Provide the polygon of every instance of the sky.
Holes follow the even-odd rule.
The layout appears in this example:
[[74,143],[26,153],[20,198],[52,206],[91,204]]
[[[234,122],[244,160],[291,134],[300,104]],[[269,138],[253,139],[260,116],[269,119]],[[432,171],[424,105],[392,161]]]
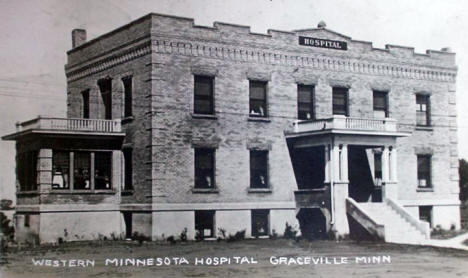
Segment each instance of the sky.
[[[321,19],[326,22],[327,28],[356,39],[373,42],[374,47],[383,48],[388,44],[414,47],[416,52],[423,53],[428,49],[439,50],[444,47],[450,47],[457,55],[456,61],[459,68],[457,80],[457,98],[460,158],[468,159],[468,110],[465,106],[468,102],[468,50],[468,37],[465,33],[468,28],[468,2],[460,0],[395,0],[389,1],[377,0],[204,0],[60,0],[0,0],[0,105],[0,136],[14,132],[15,122],[28,120],[39,115],[66,116],[66,81],[64,71],[67,50],[71,49],[71,29],[82,28],[87,30],[88,40],[110,31],[151,12],[194,18],[195,24],[210,26],[216,21],[246,25],[250,26],[252,32],[265,33],[270,29],[290,31],[297,29],[314,28]],[[13,142],[0,142],[0,197],[13,199],[14,195],[14,168],[15,147]]]

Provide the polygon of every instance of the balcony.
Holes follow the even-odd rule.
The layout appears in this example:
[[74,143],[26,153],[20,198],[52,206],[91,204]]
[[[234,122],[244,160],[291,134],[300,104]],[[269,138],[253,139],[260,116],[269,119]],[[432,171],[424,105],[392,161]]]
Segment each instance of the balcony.
[[285,133],[288,137],[292,137],[305,134],[324,133],[360,134],[367,135],[380,135],[378,134],[387,135],[402,135],[398,128],[397,121],[391,118],[378,119],[349,117],[338,115],[334,115],[333,117],[324,119],[312,120],[300,120],[292,122],[292,127],[286,129]]
[[19,137],[31,134],[80,135],[103,136],[101,135],[112,136],[123,136],[121,123],[120,119],[113,120],[93,119],[63,118],[43,117],[39,117],[31,120],[16,124],[16,132],[2,138],[5,140],[15,140]]

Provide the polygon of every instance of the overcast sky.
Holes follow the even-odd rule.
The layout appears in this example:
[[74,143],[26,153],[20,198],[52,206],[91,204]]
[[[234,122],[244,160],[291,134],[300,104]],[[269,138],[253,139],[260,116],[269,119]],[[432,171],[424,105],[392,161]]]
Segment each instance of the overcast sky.
[[[439,50],[443,47],[449,47],[457,54],[458,76],[457,80],[459,137],[459,156],[468,159],[468,110],[465,106],[468,102],[467,90],[468,86],[468,35],[468,2],[457,0],[438,1],[398,0],[381,1],[375,0],[290,0],[227,0],[221,1],[197,0],[192,1],[172,0],[42,0],[0,0],[0,104],[0,135],[14,131],[14,123],[40,115],[65,116],[66,82],[64,72],[66,53],[71,47],[71,29],[82,28],[87,30],[89,40],[151,12],[195,18],[195,24],[212,26],[213,21],[250,25],[253,32],[266,33],[266,29],[290,30],[316,27],[319,20],[324,20],[328,28],[358,40],[372,41],[375,47],[383,48],[386,43],[414,47],[416,52],[424,53],[428,49]],[[11,195],[14,182],[14,143],[0,142],[0,193],[2,197]]]

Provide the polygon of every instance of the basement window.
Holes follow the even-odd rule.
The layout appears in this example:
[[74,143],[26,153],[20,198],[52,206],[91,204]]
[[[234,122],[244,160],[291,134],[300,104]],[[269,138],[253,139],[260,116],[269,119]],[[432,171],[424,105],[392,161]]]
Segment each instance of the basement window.
[[215,175],[214,171],[215,167],[215,150],[207,148],[195,148],[195,188],[211,189],[215,188]]
[[213,210],[201,210],[199,211],[195,211],[195,230],[197,231],[198,237],[199,238],[211,238],[215,237],[215,232],[214,221],[215,211]]
[[298,119],[301,120],[307,120],[314,119],[313,98],[314,90],[314,86],[310,85],[298,85],[298,95],[297,99],[298,103]]
[[263,81],[256,81],[250,80],[249,85],[249,115],[252,117],[268,117],[267,108],[267,98],[266,94],[267,82]]
[[429,155],[417,155],[417,169],[418,187],[421,188],[430,188],[432,187],[431,180],[431,156]]
[[203,114],[214,115],[214,89],[213,91],[214,78],[209,76],[204,76],[194,75],[194,114]]
[[431,228],[432,226],[432,206],[419,206],[419,219],[422,221],[428,222],[430,225]]
[[268,151],[250,150],[250,188],[268,188]]
[[252,236],[256,237],[263,236],[268,236],[269,234],[269,210],[252,210],[251,212],[252,228]]

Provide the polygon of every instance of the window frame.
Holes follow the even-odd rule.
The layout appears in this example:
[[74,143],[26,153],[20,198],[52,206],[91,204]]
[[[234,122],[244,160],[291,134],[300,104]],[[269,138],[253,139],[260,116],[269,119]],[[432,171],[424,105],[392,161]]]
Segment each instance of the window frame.
[[82,107],[82,118],[85,119],[89,119],[90,117],[90,90],[88,89],[81,92],[83,106]]
[[[376,111],[383,111],[385,115],[385,119],[389,117],[389,103],[388,92],[386,91],[377,90],[373,90],[373,106],[374,118],[376,117],[375,114]],[[376,96],[381,97],[383,97],[384,103],[384,107],[376,107]]]
[[123,92],[124,107],[123,116],[125,118],[134,116],[133,115],[133,76],[126,76],[121,79],[122,80]]
[[[300,120],[314,120],[315,118],[315,86],[313,85],[298,84],[297,89],[297,118]],[[305,118],[301,116],[301,104],[307,104],[307,102],[301,102],[300,99],[300,95],[301,89],[306,89],[303,91],[307,91],[310,95],[310,101],[308,104],[308,111],[306,111],[310,113],[310,118],[305,117]]]
[[[339,86],[336,86],[332,87],[332,114],[335,115],[340,115],[348,117],[349,115],[349,89],[346,87]],[[339,94],[344,94],[344,113],[336,113],[338,112],[336,106],[337,108],[338,104],[335,104],[335,97]]]
[[98,81],[98,85],[102,102],[104,106],[104,119],[109,120],[113,119],[112,114],[113,107],[112,94],[112,79],[110,78],[104,78],[99,80]]
[[[216,149],[214,148],[202,147],[197,147],[195,148],[194,149],[194,189],[216,189]],[[209,154],[211,159],[210,163],[211,168],[208,168],[209,170],[204,169],[206,168],[197,167],[197,160],[201,158],[199,157],[204,154]],[[202,183],[198,182],[197,183],[197,178],[201,177],[197,177],[198,173],[202,174],[202,176],[209,177],[211,182],[211,186],[203,186],[199,185]],[[208,176],[204,175],[199,172],[203,172],[205,171],[210,171]]]
[[[215,77],[210,75],[201,75],[196,74],[194,75],[193,108],[193,112],[194,114],[203,115],[214,115],[215,113]],[[202,94],[198,93],[197,95],[197,88],[199,88],[197,85],[197,79],[198,79],[200,83],[202,79],[210,80],[209,81],[210,86],[209,90],[209,94],[207,95]],[[199,109],[199,103],[197,106],[197,100],[200,101],[209,101],[209,111],[204,111]]]
[[[213,238],[216,237],[216,223],[215,219],[216,215],[216,211],[214,210],[195,210],[194,213],[194,226],[196,233],[199,233],[201,239],[209,238]],[[204,232],[207,230],[202,224],[206,224],[204,223],[199,223],[200,219],[203,216],[200,214],[207,214],[205,215],[212,214],[209,216],[211,219],[211,227],[208,229],[211,230],[210,235],[206,236]],[[202,226],[204,227],[199,227]],[[201,228],[203,229],[198,229]]]
[[[270,225],[271,227],[270,220],[270,210],[268,209],[255,209],[251,210],[251,232],[253,237],[257,237],[268,236],[270,235]],[[257,219],[262,220],[266,222],[266,228],[264,232],[262,233],[259,232],[258,229],[259,228],[256,222],[258,222]],[[262,218],[265,217],[265,219],[260,219],[258,218]]]
[[[431,115],[430,117],[431,110],[430,99],[430,95],[426,94],[422,94],[418,93],[417,95],[416,93],[416,126],[420,126],[424,127],[425,126],[431,126]],[[426,123],[420,123],[419,120],[419,116],[417,116],[422,114],[424,114],[425,122]],[[419,100],[425,100],[425,103],[418,103]],[[425,105],[425,110],[423,110],[423,106],[421,105]]]
[[[249,117],[262,118],[268,118],[269,116],[268,105],[268,81],[254,80],[249,80]],[[263,99],[254,99],[252,95],[254,85],[260,85],[263,89],[263,95],[264,95]],[[264,112],[262,116],[261,111],[260,109],[260,112],[255,112],[256,109],[254,104],[255,102],[262,103],[258,107],[262,108],[263,107]],[[253,111],[254,113],[251,112]]]
[[[417,185],[419,189],[431,189],[433,188],[432,179],[432,155],[424,154],[418,154],[417,157],[417,181],[418,181]],[[420,159],[425,159],[429,165],[425,166],[428,168],[427,171],[421,171],[420,166]],[[427,175],[426,179],[422,179],[421,176],[425,174],[427,174]],[[425,180],[425,185],[420,185],[422,184],[421,180]]]
[[[249,150],[250,170],[250,189],[270,189],[269,172],[269,150]],[[253,168],[255,163],[254,159],[257,157],[265,161],[261,164],[265,166],[260,169]],[[258,186],[262,182],[261,178],[263,172],[264,180],[263,179],[264,186]],[[260,182],[258,181],[257,176],[260,180]],[[260,174],[256,174],[257,171]],[[259,155],[264,156],[263,158]]]

